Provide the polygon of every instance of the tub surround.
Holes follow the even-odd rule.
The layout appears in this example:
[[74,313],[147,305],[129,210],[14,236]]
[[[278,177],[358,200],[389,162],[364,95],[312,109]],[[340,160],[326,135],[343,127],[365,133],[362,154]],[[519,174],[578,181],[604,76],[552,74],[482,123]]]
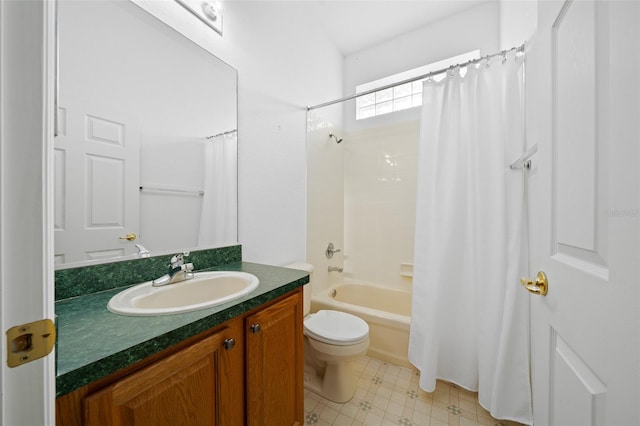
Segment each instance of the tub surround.
[[[251,310],[309,282],[308,273],[298,270],[238,261],[201,268],[192,257],[199,270],[225,270],[246,272],[256,275],[260,281],[259,287],[251,293],[235,301],[199,311],[162,316],[138,317],[117,315],[108,311],[106,306],[110,298],[123,289],[112,286],[108,289],[56,301],[56,308],[58,335],[56,349],[56,397],[64,395],[111,374]],[[89,277],[108,266],[120,271],[111,276],[126,275],[128,261],[115,264],[90,266],[85,269],[101,267],[94,271],[75,271],[76,276],[88,281]],[[208,254],[211,258],[228,259],[225,248],[220,256]],[[143,274],[144,268],[135,265],[137,274]],[[138,277],[132,284],[150,279]],[[240,253],[238,246],[230,251]],[[108,280],[102,279],[101,285],[105,285]],[[166,265],[165,259],[161,258],[161,264]]]

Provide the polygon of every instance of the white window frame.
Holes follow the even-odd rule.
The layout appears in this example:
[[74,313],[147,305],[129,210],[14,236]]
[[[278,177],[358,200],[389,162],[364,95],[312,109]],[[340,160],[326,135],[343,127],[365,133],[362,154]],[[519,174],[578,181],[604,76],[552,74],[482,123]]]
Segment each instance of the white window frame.
[[[356,97],[356,120],[364,119],[420,106],[422,105],[422,90],[424,78],[422,79]],[[356,86],[356,93],[360,93],[406,80],[435,71],[466,62],[480,57],[480,50],[474,50],[436,62]],[[444,78],[444,73],[430,77],[438,82]]]

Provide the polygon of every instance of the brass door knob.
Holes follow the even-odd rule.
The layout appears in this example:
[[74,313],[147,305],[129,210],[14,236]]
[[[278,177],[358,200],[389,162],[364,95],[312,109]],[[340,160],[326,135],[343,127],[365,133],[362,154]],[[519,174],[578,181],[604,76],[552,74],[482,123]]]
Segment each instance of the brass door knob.
[[545,296],[548,292],[548,281],[545,273],[541,271],[538,273],[535,282],[533,279],[522,277],[520,281],[523,286],[530,292],[538,295]]
[[124,236],[119,237],[119,239],[125,239],[129,241],[133,241],[136,240],[137,236],[135,233],[130,233]]

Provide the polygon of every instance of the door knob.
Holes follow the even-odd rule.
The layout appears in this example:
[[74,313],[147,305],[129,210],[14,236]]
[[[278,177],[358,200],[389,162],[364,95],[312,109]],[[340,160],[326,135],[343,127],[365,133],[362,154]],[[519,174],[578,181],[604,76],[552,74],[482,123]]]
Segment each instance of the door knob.
[[522,277],[520,281],[523,286],[530,292],[538,295],[545,296],[548,292],[548,281],[545,273],[541,271],[538,273],[535,282],[533,279]]
[[119,239],[125,239],[129,241],[133,241],[136,240],[137,236],[135,233],[130,233],[124,236],[119,237]]
[[261,327],[260,324],[254,324],[250,326],[250,331],[255,334],[259,333],[261,331]]

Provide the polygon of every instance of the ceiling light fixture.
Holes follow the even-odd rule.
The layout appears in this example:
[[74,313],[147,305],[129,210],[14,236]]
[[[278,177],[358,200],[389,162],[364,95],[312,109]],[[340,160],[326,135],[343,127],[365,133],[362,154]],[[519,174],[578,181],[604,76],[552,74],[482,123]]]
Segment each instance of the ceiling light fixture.
[[222,36],[222,22],[223,18],[221,6],[218,2],[197,0],[174,0],[215,31]]

